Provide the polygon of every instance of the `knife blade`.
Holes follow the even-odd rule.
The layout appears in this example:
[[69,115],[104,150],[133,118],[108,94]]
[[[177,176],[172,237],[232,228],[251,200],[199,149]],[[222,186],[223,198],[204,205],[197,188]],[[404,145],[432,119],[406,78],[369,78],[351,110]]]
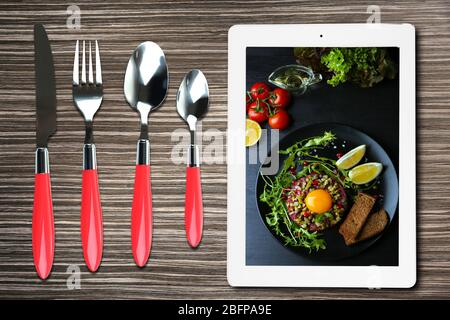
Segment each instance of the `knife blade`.
[[49,158],[47,146],[48,139],[56,130],[56,93],[53,62],[51,50],[47,35],[43,26],[38,24],[34,28],[35,67],[36,93],[36,143],[35,180],[34,199],[32,221],[32,247],[34,263],[38,276],[42,279],[46,279],[50,274],[52,267],[54,255],[54,226],[52,196],[50,179]]
[[35,67],[36,95],[36,116],[37,120],[36,127],[36,143],[37,147],[46,147],[49,137],[56,132],[56,91],[53,60],[52,53],[50,45],[44,26],[40,24],[36,24],[34,28]]

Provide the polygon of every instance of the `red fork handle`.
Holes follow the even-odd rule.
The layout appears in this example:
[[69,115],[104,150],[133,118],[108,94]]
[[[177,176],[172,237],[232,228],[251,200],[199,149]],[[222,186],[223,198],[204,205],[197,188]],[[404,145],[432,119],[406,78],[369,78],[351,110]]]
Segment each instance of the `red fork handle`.
[[200,167],[187,167],[186,172],[186,182],[185,205],[185,229],[188,242],[191,247],[195,248],[201,243],[203,224],[203,211],[202,194],[200,176]]
[[132,206],[131,228],[132,251],[134,260],[137,266],[142,267],[146,264],[150,254],[152,239],[152,199],[151,186],[150,165],[142,164],[136,165],[134,190],[134,194]]
[[95,169],[88,169],[82,171],[82,189],[81,212],[81,234],[84,259],[88,268],[91,272],[95,272],[98,268],[102,259],[103,241],[102,208],[101,208],[97,170]]
[[38,276],[42,279],[46,279],[49,275],[52,268],[54,253],[54,225],[52,199],[50,179],[50,173],[37,173],[35,176],[34,202],[32,220],[32,247],[34,263]]

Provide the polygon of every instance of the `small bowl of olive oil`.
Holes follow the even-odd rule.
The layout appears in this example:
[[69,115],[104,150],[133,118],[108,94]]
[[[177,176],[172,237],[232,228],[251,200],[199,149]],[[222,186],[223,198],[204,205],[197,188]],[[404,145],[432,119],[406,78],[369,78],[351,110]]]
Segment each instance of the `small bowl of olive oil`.
[[322,75],[314,72],[311,68],[298,64],[292,64],[280,67],[273,71],[269,76],[268,81],[272,84],[283,89],[287,90],[293,94],[298,95],[304,94],[308,87],[321,81],[322,79]]

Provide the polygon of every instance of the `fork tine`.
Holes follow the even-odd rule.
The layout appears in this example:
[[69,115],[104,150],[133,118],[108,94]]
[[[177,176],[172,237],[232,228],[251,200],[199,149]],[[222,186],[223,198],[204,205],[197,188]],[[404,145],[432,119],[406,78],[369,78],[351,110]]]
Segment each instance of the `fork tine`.
[[95,69],[96,77],[96,84],[101,85],[102,83],[101,64],[100,60],[100,56],[98,42],[96,39],[95,43],[96,47],[96,57],[95,61],[96,65],[95,64],[96,71]]
[[75,54],[74,58],[73,73],[73,85],[79,85],[79,42],[77,39],[76,43]]
[[89,73],[88,78],[89,84],[93,84],[94,80],[93,79],[93,75],[92,58],[91,41],[89,41]]
[[85,50],[85,42],[83,39],[82,62],[81,80],[82,85],[86,83],[86,67]]

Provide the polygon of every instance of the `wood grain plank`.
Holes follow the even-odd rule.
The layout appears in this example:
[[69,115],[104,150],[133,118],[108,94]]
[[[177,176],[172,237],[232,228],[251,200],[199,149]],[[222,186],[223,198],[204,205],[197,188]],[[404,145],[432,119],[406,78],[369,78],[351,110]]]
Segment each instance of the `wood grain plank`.
[[[342,2],[328,0],[319,2],[301,1],[181,1],[113,0],[98,2],[77,0],[82,12],[82,30],[66,29],[66,1],[13,1],[0,4],[0,144],[2,148],[0,155],[0,298],[37,298],[82,299],[137,298],[147,299],[192,298],[216,299],[225,298],[275,298],[286,299],[307,297],[314,299],[337,298],[449,298],[450,282],[450,200],[449,196],[450,164],[450,92],[450,8],[447,1],[379,1],[383,22],[415,24],[417,32],[417,118],[418,266],[419,274],[417,286],[411,290],[387,290],[377,291],[342,289],[236,289],[228,286],[226,279],[226,165],[222,163],[203,165],[205,220],[204,240],[199,250],[192,251],[186,244],[183,227],[184,201],[184,166],[169,163],[170,152],[177,141],[171,141],[172,131],[184,127],[175,110],[175,94],[184,73],[193,68],[200,68],[205,72],[210,85],[212,100],[210,112],[203,123],[203,130],[216,129],[225,134],[227,105],[227,30],[236,23],[323,23],[366,22],[366,5],[354,0]],[[154,196],[154,239],[150,264],[142,270],[135,267],[130,254],[129,229],[134,170],[135,142],[138,136],[138,119],[124,101],[122,91],[123,74],[129,56],[136,45],[145,40],[155,41],[164,49],[168,61],[171,78],[168,98],[163,107],[151,115],[150,126],[153,192]],[[54,53],[58,97],[58,131],[50,143],[56,236],[57,242],[54,270],[50,279],[43,284],[35,275],[31,253],[31,211],[32,207],[35,127],[33,44],[32,24],[36,22],[45,23]],[[88,273],[83,264],[79,232],[79,205],[81,178],[81,150],[84,134],[83,122],[72,103],[70,79],[74,39],[99,39],[101,47],[105,90],[105,100],[95,120],[95,136],[98,152],[100,186],[103,205],[105,240],[103,264],[97,274]],[[81,290],[68,290],[66,269],[69,264],[78,264],[82,271]]]

